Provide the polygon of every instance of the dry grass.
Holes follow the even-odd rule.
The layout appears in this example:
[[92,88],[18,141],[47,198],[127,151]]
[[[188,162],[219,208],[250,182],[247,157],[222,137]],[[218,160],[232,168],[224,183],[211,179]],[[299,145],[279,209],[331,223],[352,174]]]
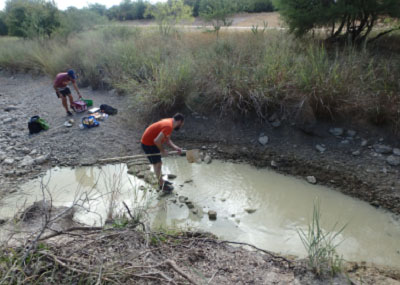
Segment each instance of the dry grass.
[[103,27],[97,30],[76,35],[63,42],[58,39],[46,42],[24,41],[5,42],[0,49],[0,66],[13,70],[38,70],[53,76],[60,71],[72,67],[78,70],[81,84],[90,85],[95,88],[111,86],[130,96],[134,106],[144,114],[161,111],[166,113],[187,107],[194,111],[205,112],[215,111],[236,116],[253,116],[264,119],[277,110],[284,112],[295,120],[304,121],[301,114],[314,118],[334,119],[339,118],[354,119],[363,118],[379,124],[390,124],[396,132],[400,130],[400,100],[398,79],[400,75],[400,55],[395,52],[377,53],[372,47],[361,50],[351,47],[326,47],[317,40],[296,40],[282,31],[269,31],[254,33],[250,31],[221,31],[218,41],[213,33],[198,31],[185,32],[176,30],[168,36],[159,35],[156,28]]

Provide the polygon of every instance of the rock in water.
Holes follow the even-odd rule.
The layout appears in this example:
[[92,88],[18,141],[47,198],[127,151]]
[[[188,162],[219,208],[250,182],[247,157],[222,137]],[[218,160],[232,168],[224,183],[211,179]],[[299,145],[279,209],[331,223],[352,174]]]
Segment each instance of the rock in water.
[[306,178],[309,183],[312,184],[316,184],[317,182],[316,178],[313,176],[307,176],[307,178]]
[[176,179],[177,177],[178,176],[173,174],[169,174],[167,175],[168,179]]
[[204,161],[206,164],[210,164],[212,161],[212,160],[211,156],[207,155],[204,157]]
[[216,220],[217,218],[217,212],[215,211],[209,210],[211,211],[208,211],[209,220]]
[[392,147],[385,145],[379,144],[375,144],[373,147],[375,151],[376,152],[382,154],[387,154],[392,153]]
[[392,155],[390,155],[389,157],[388,155],[386,162],[387,160],[387,163],[393,166],[399,166],[400,164],[400,157]]
[[250,214],[254,213],[258,210],[257,209],[253,209],[249,208],[244,210],[246,211],[246,212]]
[[333,128],[329,129],[329,131],[332,135],[337,136],[342,136],[344,132],[343,128]]
[[193,209],[194,207],[193,203],[190,201],[186,201],[185,203],[189,209]]
[[269,140],[268,136],[263,135],[265,136],[260,136],[258,140],[259,143],[264,146],[268,144]]

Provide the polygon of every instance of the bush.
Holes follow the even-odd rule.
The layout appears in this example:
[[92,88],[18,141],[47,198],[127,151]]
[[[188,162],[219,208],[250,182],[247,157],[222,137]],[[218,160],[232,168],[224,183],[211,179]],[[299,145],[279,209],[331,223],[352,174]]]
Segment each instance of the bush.
[[132,98],[132,104],[145,113],[172,111],[184,105],[197,112],[207,112],[216,111],[235,116],[247,115],[265,119],[275,111],[285,112],[288,117],[298,121],[304,116],[328,119],[339,118],[356,119],[368,119],[374,122],[388,124],[400,131],[400,103],[398,79],[400,75],[398,54],[374,53],[366,49],[362,51],[349,47],[342,50],[330,50],[316,41],[299,41],[283,32],[271,31],[254,35],[250,32],[222,32],[218,41],[211,34],[198,32],[181,32],[178,37],[161,36],[156,30],[113,26],[108,26],[70,36],[67,41],[51,40],[47,41],[0,39],[0,67],[16,70],[38,70],[52,76],[73,66],[80,74],[80,82],[98,88],[111,85]]

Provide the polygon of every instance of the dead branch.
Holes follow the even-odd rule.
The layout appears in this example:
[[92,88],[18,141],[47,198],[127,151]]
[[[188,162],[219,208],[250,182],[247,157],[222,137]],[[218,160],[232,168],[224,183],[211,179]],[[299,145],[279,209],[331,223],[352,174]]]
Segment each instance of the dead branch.
[[173,260],[167,259],[165,262],[165,264],[170,266],[173,270],[182,276],[186,279],[191,283],[193,284],[197,284],[198,283],[194,281],[192,277],[191,277],[180,269],[177,265]]

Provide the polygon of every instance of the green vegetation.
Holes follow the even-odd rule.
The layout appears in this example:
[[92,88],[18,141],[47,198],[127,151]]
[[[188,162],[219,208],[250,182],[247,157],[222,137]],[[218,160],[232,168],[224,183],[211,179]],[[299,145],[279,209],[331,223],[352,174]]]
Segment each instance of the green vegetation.
[[265,119],[274,111],[280,110],[297,121],[303,116],[322,118],[368,119],[377,123],[387,123],[400,131],[400,107],[398,79],[400,75],[399,54],[393,53],[384,54],[365,49],[361,51],[351,47],[332,50],[316,41],[299,41],[280,31],[269,31],[264,33],[240,32],[223,32],[217,42],[213,35],[200,32],[181,33],[179,37],[163,37],[156,30],[109,26],[71,36],[66,43],[55,40],[43,42],[34,40],[0,39],[0,66],[9,70],[20,71],[36,70],[52,77],[58,72],[73,67],[79,72],[81,84],[99,88],[110,85],[121,93],[129,95],[137,109],[147,114],[156,111],[170,112],[184,106],[200,112],[212,110],[233,115],[247,115]]
[[[345,40],[354,43],[362,43],[368,38],[374,26],[383,22],[391,19],[392,21],[400,19],[400,6],[398,0],[374,0],[358,1],[336,0],[321,1],[307,0],[276,0],[275,4],[292,32],[298,36],[302,36],[315,29],[322,28],[329,30],[328,37],[329,41]],[[384,35],[400,29],[400,23],[393,23],[389,27],[379,32],[371,41]]]
[[190,20],[192,11],[190,6],[185,5],[183,0],[171,0],[163,4],[160,2],[148,7],[146,11],[146,15],[150,15],[150,16],[154,17],[158,24],[160,29],[160,32],[164,35],[168,35],[173,27],[179,22],[183,20]]
[[314,204],[312,221],[310,223],[307,231],[300,229],[298,231],[299,236],[308,254],[308,265],[314,272],[316,274],[320,276],[329,273],[332,277],[341,272],[342,259],[337,255],[336,249],[340,244],[341,242],[336,240],[343,231],[345,229],[346,225],[336,231],[336,224],[331,231],[327,231],[323,230],[320,224],[321,220],[321,215],[319,202],[315,202]]
[[6,2],[6,7],[4,12],[0,12],[0,35],[7,35],[25,38],[48,38],[56,36],[61,36],[65,37],[73,32],[79,32],[85,29],[89,29],[98,24],[105,23],[106,18],[99,16],[99,14],[87,8],[83,9],[70,8],[65,11],[58,10],[54,3],[41,0],[10,0]]

